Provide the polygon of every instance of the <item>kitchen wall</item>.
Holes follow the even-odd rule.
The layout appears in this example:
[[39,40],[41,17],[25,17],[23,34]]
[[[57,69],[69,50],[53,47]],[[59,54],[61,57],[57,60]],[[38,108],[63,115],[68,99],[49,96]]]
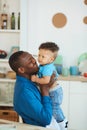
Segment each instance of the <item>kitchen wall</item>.
[[[23,16],[23,12],[27,17],[25,21],[26,24],[24,24],[24,20],[21,22],[25,25],[22,25],[24,29],[25,33],[24,32],[22,33],[26,36],[20,35],[24,37],[24,40],[26,37],[27,41],[23,40],[23,42],[28,42],[27,46],[25,46],[25,49],[29,51],[29,52],[33,54],[37,54],[38,50],[38,46],[43,42],[50,41],[56,42],[59,46],[60,48],[59,55],[60,53],[63,57],[63,61],[64,65],[68,66],[72,65],[76,65],[77,63],[78,58],[82,53],[87,52],[87,0],[63,0],[65,1],[59,0],[25,0],[24,9],[22,9],[27,11],[24,11],[23,10],[22,14]],[[53,20],[53,16],[58,13],[61,13],[65,15],[66,20],[66,24],[62,27],[55,27],[52,21]],[[86,16],[85,22],[84,24],[84,19]],[[22,48],[24,49],[24,45]],[[27,19],[27,24],[26,22]],[[26,13],[27,12],[27,15]]]

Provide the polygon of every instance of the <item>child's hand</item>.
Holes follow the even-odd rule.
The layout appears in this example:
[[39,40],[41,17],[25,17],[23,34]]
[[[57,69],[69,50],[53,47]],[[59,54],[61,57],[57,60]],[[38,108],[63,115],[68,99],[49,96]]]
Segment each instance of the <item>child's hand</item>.
[[37,75],[36,77],[36,75],[32,75],[31,77],[31,81],[36,82]]

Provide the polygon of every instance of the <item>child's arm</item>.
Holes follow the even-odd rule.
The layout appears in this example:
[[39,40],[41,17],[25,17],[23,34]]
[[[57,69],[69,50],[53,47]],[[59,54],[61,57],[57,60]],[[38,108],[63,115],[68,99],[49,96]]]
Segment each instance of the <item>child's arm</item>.
[[41,78],[39,78],[35,75],[34,74],[31,78],[32,81],[40,84],[48,84],[50,80],[50,76],[46,76]]

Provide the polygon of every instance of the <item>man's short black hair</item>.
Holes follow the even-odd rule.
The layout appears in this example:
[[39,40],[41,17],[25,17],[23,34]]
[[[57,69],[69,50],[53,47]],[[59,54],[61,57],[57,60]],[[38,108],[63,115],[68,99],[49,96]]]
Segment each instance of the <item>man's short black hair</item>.
[[10,56],[9,60],[9,64],[12,70],[16,72],[17,74],[18,70],[18,69],[21,65],[21,63],[20,59],[21,61],[20,56],[25,52],[21,51],[19,51],[14,53]]

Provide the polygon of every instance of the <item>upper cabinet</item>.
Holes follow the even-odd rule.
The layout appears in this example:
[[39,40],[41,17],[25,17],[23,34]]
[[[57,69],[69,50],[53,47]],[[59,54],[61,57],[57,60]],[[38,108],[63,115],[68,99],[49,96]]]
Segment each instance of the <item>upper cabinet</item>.
[[[13,51],[17,51],[15,50],[20,48],[20,28],[18,28],[20,22],[19,13],[21,14],[20,9],[20,0],[0,0],[0,50],[3,50],[7,52],[7,59],[8,57],[12,52]],[[11,15],[14,14],[14,16]]]
[[[16,74],[15,73],[11,74],[13,72],[9,70],[11,69],[10,68],[8,63],[8,59],[11,54],[15,51],[19,50],[21,45],[20,44],[21,41],[20,40],[21,26],[19,29],[20,20],[21,22],[19,15],[20,14],[21,16],[21,12],[20,9],[21,5],[20,0],[0,0],[0,106],[6,105],[4,106],[10,106],[8,105],[12,106],[13,98],[13,93],[15,80],[16,79],[12,76]],[[7,54],[7,56],[3,58],[2,59],[3,55],[3,51],[2,53],[1,50],[5,51]],[[11,75],[8,75],[9,74]]]

